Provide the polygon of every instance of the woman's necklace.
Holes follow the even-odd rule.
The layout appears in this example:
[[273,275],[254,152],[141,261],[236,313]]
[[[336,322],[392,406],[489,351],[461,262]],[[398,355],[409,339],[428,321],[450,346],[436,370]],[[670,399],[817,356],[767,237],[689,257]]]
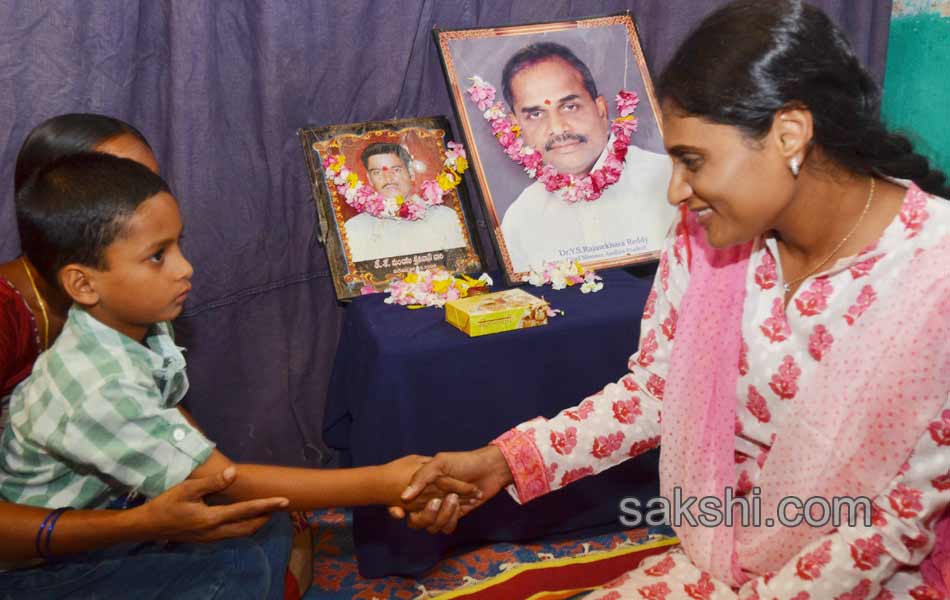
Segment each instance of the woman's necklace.
[[867,213],[871,205],[875,189],[875,180],[872,175],[871,180],[869,193],[863,210],[859,218],[848,233],[824,259],[803,275],[793,280],[783,283],[784,293],[788,294],[791,290],[792,286],[802,281],[813,274],[826,264],[844,245],[853,235]]
[[36,284],[28,264],[24,256],[20,256],[22,264],[32,288],[35,297],[43,318],[44,325],[43,350],[49,349],[49,319],[46,304],[41,295]]

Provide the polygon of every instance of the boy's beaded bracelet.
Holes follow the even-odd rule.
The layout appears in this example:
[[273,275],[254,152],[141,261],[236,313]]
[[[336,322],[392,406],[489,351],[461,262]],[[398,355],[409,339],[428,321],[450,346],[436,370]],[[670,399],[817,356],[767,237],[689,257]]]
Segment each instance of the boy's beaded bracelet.
[[[52,510],[44,519],[39,526],[35,540],[35,546],[36,554],[40,557],[47,560],[51,560],[51,542],[52,536],[56,523],[64,512],[69,511],[72,507],[67,506]],[[44,542],[44,534],[45,536],[45,545]]]

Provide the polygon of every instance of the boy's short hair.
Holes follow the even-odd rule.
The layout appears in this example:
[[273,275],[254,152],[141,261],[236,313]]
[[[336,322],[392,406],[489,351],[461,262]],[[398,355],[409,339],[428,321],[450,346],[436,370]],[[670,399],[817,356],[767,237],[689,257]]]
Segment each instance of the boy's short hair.
[[142,202],[161,192],[171,193],[164,179],[143,165],[131,160],[100,153],[80,153],[59,159],[38,171],[17,193],[16,207],[18,227],[23,251],[31,260],[42,277],[51,284],[59,286],[58,275],[60,269],[69,264],[76,263],[99,269],[107,268],[104,258],[105,250],[114,240],[123,234],[125,224]]

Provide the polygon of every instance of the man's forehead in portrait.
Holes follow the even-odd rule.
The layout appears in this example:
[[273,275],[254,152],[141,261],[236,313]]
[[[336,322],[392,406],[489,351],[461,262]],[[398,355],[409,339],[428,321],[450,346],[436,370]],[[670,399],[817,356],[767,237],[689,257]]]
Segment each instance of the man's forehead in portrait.
[[[579,80],[578,82],[587,94],[587,99],[594,101],[600,95],[592,75],[587,65],[576,56],[573,51],[563,45],[552,42],[542,42],[529,45],[523,48],[510,57],[504,68],[502,76],[503,87],[502,92],[507,103],[515,114],[520,110],[521,102],[517,108],[512,85],[512,80],[520,73],[543,62],[550,61],[561,61],[559,67],[572,72]],[[547,98],[552,105],[556,98]]]
[[414,176],[412,165],[412,159],[408,152],[403,146],[393,143],[376,143],[368,145],[361,155],[361,159],[366,169],[370,184],[379,192],[385,196],[390,197],[402,196],[407,197],[412,191],[412,183]]

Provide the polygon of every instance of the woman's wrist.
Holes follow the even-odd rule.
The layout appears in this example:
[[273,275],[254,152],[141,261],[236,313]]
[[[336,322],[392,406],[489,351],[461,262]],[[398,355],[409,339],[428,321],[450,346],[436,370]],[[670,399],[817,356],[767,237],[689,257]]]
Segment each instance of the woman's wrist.
[[504,454],[498,446],[491,444],[480,449],[476,452],[483,454],[484,458],[489,464],[493,473],[496,473],[501,483],[501,487],[505,487],[514,483],[513,475]]

